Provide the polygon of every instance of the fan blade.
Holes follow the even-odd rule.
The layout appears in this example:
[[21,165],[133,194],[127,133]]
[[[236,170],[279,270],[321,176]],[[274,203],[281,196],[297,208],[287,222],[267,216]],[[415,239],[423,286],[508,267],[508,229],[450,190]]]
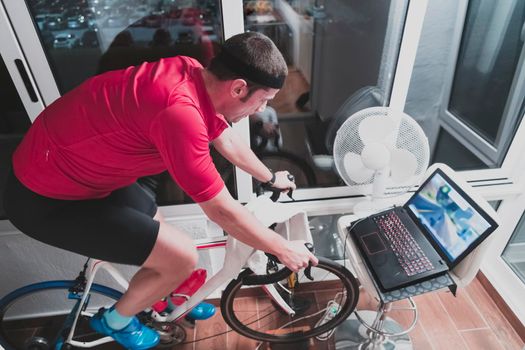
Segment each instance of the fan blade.
[[374,171],[365,167],[359,155],[351,152],[346,153],[343,159],[343,165],[346,173],[351,180],[357,183],[363,183],[368,181],[373,177]]
[[407,180],[411,177],[416,174],[417,167],[418,163],[415,155],[409,151],[404,149],[396,149],[391,149],[391,160],[390,164],[391,176],[392,180],[398,183],[401,183]]
[[388,147],[382,143],[378,142],[372,142],[364,146],[361,155],[361,159],[363,164],[366,168],[374,170],[378,170],[382,169],[388,165],[391,159],[390,152]]
[[385,142],[388,136],[393,133],[393,130],[395,125],[393,119],[386,116],[372,115],[362,120],[358,127],[359,135],[362,141],[365,145],[372,142]]

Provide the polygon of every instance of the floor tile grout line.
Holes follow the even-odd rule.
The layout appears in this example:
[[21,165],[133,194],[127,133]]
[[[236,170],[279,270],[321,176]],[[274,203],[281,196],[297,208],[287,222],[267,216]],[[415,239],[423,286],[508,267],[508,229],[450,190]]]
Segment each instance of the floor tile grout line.
[[[465,292],[466,296],[471,303],[475,307],[482,319],[489,328],[492,329],[486,319],[482,312],[479,309],[476,303],[475,304],[470,294],[466,289],[467,288],[463,288],[463,289],[466,293]],[[473,282],[472,280],[471,283]]]
[[[483,314],[483,313],[480,312],[480,314],[496,338],[498,342],[503,349],[507,349],[505,345],[492,327],[489,323],[485,318]],[[488,293],[480,283],[481,294],[482,292],[486,296],[485,300],[488,300],[489,304],[491,301],[494,305],[494,308],[495,306],[499,313],[500,311],[499,309],[493,300]],[[466,292],[467,296],[473,303],[476,307],[477,309],[477,306],[473,301],[471,297],[469,292]],[[508,322],[507,318],[504,316],[502,318]],[[473,282],[475,281],[471,281],[471,283]]]
[[466,341],[460,333],[452,317],[444,305],[444,304],[441,299],[436,292],[436,297],[438,300],[438,301],[453,325],[454,325],[454,328],[458,334],[461,340],[464,344],[465,345],[465,349],[470,349]]
[[[431,350],[437,350],[434,345],[430,340],[430,337],[424,325],[424,322],[423,324],[419,318],[418,321],[417,322],[421,328],[424,335],[431,347]],[[413,300],[416,306],[416,310],[417,308],[417,304],[415,300]],[[418,317],[419,317],[419,313],[420,311],[418,309]]]
[[[471,306],[472,309],[478,314],[485,325],[486,326],[490,328],[487,322],[480,311],[477,306],[472,300],[469,295],[466,289],[464,287],[463,290],[464,291],[467,298],[468,302]],[[460,329],[452,317],[452,322],[453,322],[458,332]],[[438,296],[443,306],[445,307],[445,305],[444,303],[439,296]],[[454,297],[456,297],[455,294]]]
[[477,328],[467,329],[457,330],[460,332],[470,332],[482,330],[488,330],[492,331],[493,330],[489,327],[485,327],[483,328]]

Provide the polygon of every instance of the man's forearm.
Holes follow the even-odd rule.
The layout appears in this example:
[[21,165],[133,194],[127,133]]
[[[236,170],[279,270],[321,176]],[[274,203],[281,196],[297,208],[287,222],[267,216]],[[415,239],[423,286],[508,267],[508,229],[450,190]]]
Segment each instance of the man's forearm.
[[245,207],[241,205],[230,196],[225,188],[222,192],[213,199],[205,203],[201,203],[201,206],[209,218],[223,228],[229,234],[248,245],[261,250],[275,254],[277,249],[282,245],[284,239],[273,231],[265,227]]

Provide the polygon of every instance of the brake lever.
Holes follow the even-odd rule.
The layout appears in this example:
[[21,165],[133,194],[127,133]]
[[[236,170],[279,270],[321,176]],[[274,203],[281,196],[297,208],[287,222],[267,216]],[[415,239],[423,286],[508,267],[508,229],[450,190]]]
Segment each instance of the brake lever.
[[[266,190],[267,190],[273,193],[272,194],[270,198],[273,202],[275,202],[279,199],[280,195],[284,190],[264,185],[266,184],[261,184],[259,189]],[[291,189],[288,189],[287,195],[292,201],[296,201],[293,197],[293,189],[289,188]],[[287,176],[290,181],[295,182],[295,178],[293,175],[289,174]]]
[[[276,263],[279,264],[281,263],[279,259],[274,255],[270,253],[265,253],[265,254],[268,258],[269,262],[271,262],[270,264]],[[311,270],[312,266],[310,262],[307,268],[304,269],[304,274],[309,280],[313,281],[314,279],[311,274]],[[305,246],[310,252],[314,253],[314,247],[312,243],[307,242],[306,241]],[[269,228],[273,230],[276,226],[276,224],[272,224]]]

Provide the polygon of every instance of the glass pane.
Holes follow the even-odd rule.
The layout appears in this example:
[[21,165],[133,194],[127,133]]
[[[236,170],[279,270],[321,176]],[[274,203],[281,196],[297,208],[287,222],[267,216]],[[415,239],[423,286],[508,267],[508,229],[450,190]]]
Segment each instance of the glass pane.
[[6,218],[3,206],[3,202],[2,195],[4,191],[6,178],[11,166],[11,158],[12,154],[31,124],[28,116],[3,60],[0,56],[0,101],[3,101],[0,105],[0,220]]
[[345,244],[338,233],[337,222],[340,217],[348,214],[332,214],[330,215],[309,216],[308,219],[309,225],[311,232],[316,255],[325,257],[334,260],[341,260],[349,257],[345,256],[344,246]]
[[525,1],[511,1],[495,2],[476,0],[470,0],[469,5],[450,99],[449,110],[492,144],[496,143],[499,131],[503,121],[502,117],[523,45],[521,37],[522,28],[525,20]]
[[455,170],[459,171],[464,170],[482,169],[487,167],[483,161],[482,161],[459,142],[449,133],[443,129],[440,129],[431,163],[445,163]]
[[523,282],[525,284],[525,215],[521,217],[521,218],[507,246],[502,254],[502,258]]
[[[121,69],[147,61],[155,61],[161,58],[182,55],[190,56],[197,59],[205,66],[209,63],[223,39],[220,6],[220,0],[82,0],[76,1],[54,0],[26,0],[32,15],[60,91],[63,94],[72,89],[91,76],[112,70]],[[166,173],[140,180],[146,185],[152,188],[157,195],[158,204],[162,205],[192,202],[171,179]],[[235,193],[234,186],[233,167],[215,154],[214,161],[233,195]]]
[[318,6],[314,0],[244,0],[244,30],[262,32],[271,38],[284,56],[289,68],[289,74],[283,87],[266,111],[250,116],[251,145],[256,154],[273,170],[289,169],[294,175],[299,188],[339,186],[343,184],[333,165],[332,148],[337,129],[351,114],[363,108],[387,104],[391,88],[392,77],[399,48],[399,37],[402,30],[408,1],[384,0],[371,1],[349,0],[336,0],[324,1],[324,6]]

